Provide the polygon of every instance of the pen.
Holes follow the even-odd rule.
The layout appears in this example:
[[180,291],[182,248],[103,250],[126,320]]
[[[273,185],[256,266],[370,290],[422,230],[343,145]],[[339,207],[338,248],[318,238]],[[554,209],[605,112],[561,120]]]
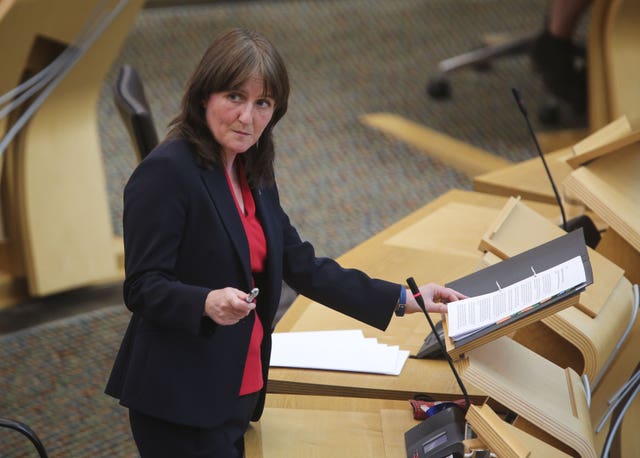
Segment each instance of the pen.
[[251,303],[253,302],[258,295],[259,293],[259,289],[257,288],[253,288],[249,294],[246,299],[246,302]]

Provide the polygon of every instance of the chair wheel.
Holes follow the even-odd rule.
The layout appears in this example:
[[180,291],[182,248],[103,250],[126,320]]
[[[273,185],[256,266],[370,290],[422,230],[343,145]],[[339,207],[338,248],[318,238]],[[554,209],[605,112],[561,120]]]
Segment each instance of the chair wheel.
[[547,101],[539,108],[538,113],[538,118],[543,125],[553,126],[558,124],[560,120],[560,108],[556,101]]
[[491,63],[487,60],[488,61],[480,61],[473,64],[472,67],[475,71],[480,72],[489,72],[493,68]]
[[430,80],[427,86],[427,91],[428,95],[435,99],[439,100],[446,99],[450,97],[451,93],[450,85],[447,79],[443,77],[435,77]]

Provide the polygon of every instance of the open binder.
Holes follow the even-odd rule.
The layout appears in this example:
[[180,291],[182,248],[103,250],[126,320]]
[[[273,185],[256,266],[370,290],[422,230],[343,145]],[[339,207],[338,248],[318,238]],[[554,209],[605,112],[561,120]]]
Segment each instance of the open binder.
[[561,293],[538,305],[478,331],[454,342],[449,336],[447,318],[443,319],[447,351],[453,359],[457,359],[467,351],[513,332],[518,329],[578,303],[580,293],[589,285],[593,283],[593,274],[583,233],[581,229],[567,234],[476,272],[446,284],[446,286],[454,289],[470,297],[492,293],[501,288],[507,287],[532,276],[532,272],[543,272],[579,256],[584,268],[585,282]]

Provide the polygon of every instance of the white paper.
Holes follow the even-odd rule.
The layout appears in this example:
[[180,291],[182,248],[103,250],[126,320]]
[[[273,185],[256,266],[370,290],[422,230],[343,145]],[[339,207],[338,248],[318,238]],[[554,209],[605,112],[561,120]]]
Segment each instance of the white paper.
[[586,278],[582,258],[578,256],[543,272],[532,272],[531,276],[510,286],[502,287],[498,284],[498,290],[491,293],[449,303],[447,320],[449,337],[456,341],[482,329],[514,316],[540,304],[558,294],[571,289],[585,282]]
[[372,373],[398,375],[401,371],[409,355],[409,351],[400,350],[398,346],[390,346],[378,343],[375,338],[365,338],[361,330],[342,330],[340,331],[318,331],[304,332],[274,333],[272,337],[272,349],[270,365],[274,367],[288,367]]

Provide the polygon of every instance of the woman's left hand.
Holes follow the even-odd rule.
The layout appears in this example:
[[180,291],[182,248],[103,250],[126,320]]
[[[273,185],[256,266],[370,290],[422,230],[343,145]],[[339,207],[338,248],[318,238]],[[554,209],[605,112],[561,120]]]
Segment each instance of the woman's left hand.
[[[420,286],[419,289],[425,305],[427,312],[432,313],[447,313],[447,303],[468,297],[452,289],[434,283],[430,283],[425,285]],[[407,298],[406,313],[410,313],[421,312],[421,309],[417,303],[410,290],[407,290]]]

